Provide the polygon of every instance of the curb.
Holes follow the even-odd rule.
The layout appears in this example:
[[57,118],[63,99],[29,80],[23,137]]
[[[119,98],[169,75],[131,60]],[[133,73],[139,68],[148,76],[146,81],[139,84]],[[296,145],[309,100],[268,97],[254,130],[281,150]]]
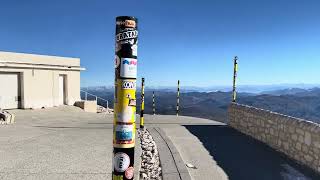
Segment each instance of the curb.
[[135,148],[134,163],[134,180],[139,180],[140,178],[141,162],[141,155],[142,153],[141,144],[139,136],[137,136],[138,133],[136,132],[135,142],[136,142]]
[[162,173],[163,180],[191,180],[190,174],[189,173],[186,167],[184,162],[181,157],[178,151],[172,142],[162,129],[158,127],[154,128],[147,128],[148,130],[151,134],[157,146],[160,158]]

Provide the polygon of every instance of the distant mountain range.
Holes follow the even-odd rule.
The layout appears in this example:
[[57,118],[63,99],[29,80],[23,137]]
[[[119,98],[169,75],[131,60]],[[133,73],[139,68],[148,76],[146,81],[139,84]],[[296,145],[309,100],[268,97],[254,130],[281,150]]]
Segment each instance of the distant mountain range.
[[[312,89],[298,88],[292,88],[262,91],[259,93],[238,93],[238,97],[237,102],[277,112],[284,114],[309,120],[320,123],[320,88],[310,88]],[[210,92],[198,92],[186,91],[181,94],[180,99],[181,109],[180,114],[182,115],[206,118],[216,120],[223,122],[227,121],[227,108],[231,101],[231,92],[224,92],[220,91]],[[145,111],[148,115],[152,113],[152,91],[155,91],[156,99],[156,114],[175,114],[176,104],[176,91],[171,91],[160,89],[155,90],[150,88],[146,90],[145,97]],[[113,107],[113,89],[109,88],[88,88],[87,91],[110,101],[110,107]],[[139,111],[140,97],[140,92],[137,92],[137,108]],[[99,101],[99,104],[106,105],[106,102]]]
[[[295,89],[300,89],[304,90],[311,89],[316,87],[320,88],[320,84],[277,84],[275,85],[238,85],[237,87],[237,91],[240,92],[259,94],[264,93],[272,93],[276,91],[288,90]],[[211,86],[207,87],[187,86],[183,86],[183,84],[181,84],[181,92],[215,92],[219,91],[226,92],[233,90],[231,86]],[[177,88],[178,87],[170,86],[146,86],[146,90],[151,91],[156,91],[175,92]],[[113,86],[95,86],[91,87],[82,87],[82,90],[99,91],[108,91],[113,92],[114,88]],[[137,90],[140,90],[140,86],[138,86]]]

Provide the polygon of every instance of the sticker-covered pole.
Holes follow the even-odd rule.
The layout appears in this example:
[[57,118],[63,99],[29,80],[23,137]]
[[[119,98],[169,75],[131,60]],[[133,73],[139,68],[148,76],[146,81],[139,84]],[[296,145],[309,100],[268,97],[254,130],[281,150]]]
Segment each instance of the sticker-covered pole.
[[179,105],[180,91],[180,81],[178,80],[177,96],[177,100],[176,111],[176,115],[179,116]]
[[232,102],[236,102],[236,81],[238,68],[238,64],[237,60],[238,62],[238,58],[239,57],[235,56],[234,61],[234,66],[233,81],[233,85],[232,98]]
[[142,78],[141,94],[141,99],[140,114],[140,128],[142,128],[143,130],[144,126],[144,84],[145,80],[146,79]]
[[152,103],[153,107],[153,115],[155,115],[155,95],[153,90],[152,102],[153,104]]
[[114,110],[113,143],[113,165],[112,180],[132,180],[134,173],[134,158],[135,136],[135,131],[136,127],[135,123],[136,113],[136,88],[137,66],[137,51],[138,35],[137,20],[135,17],[121,16],[116,18],[116,31],[115,70],[115,89]]

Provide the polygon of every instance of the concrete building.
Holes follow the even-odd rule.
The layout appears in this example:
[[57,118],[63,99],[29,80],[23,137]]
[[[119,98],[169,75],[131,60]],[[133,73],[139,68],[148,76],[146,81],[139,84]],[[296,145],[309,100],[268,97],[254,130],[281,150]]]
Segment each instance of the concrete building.
[[51,56],[28,54],[21,53],[1,52],[0,50],[0,109],[8,109],[25,108],[23,109],[49,107],[64,105],[73,105],[76,101],[80,100],[80,71],[85,69],[80,67],[80,58],[71,58]]

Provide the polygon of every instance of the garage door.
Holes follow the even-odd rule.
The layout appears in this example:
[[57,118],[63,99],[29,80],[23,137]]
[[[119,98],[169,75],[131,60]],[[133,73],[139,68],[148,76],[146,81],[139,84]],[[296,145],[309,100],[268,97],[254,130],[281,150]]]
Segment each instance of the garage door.
[[19,108],[19,103],[18,99],[19,95],[19,83],[18,79],[19,75],[18,74],[8,73],[1,73],[0,71],[0,108],[3,109],[14,109]]

